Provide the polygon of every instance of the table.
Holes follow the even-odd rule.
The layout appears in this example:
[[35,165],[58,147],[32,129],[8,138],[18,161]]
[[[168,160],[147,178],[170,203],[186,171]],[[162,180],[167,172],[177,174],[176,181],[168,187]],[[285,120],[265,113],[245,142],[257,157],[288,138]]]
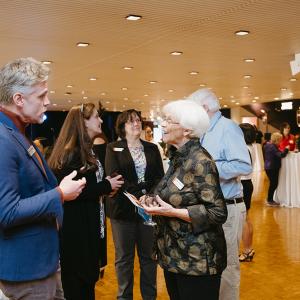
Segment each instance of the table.
[[274,201],[278,203],[282,206],[289,207],[300,207],[300,153],[289,152],[287,156],[282,159],[282,163],[279,175],[279,181],[278,186],[274,194]]
[[253,146],[255,158],[253,159],[254,163],[253,168],[253,172],[259,172],[264,170],[264,162],[262,148],[261,144],[257,143],[254,143]]

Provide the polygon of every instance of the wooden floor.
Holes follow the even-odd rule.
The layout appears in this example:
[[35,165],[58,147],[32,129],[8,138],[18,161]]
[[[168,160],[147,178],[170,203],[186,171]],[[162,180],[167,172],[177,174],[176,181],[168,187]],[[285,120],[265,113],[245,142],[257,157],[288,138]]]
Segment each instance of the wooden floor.
[[[266,192],[268,183],[264,173],[257,173],[254,179],[254,192],[250,214],[254,227],[254,246],[256,253],[254,260],[250,263],[241,263],[241,300],[274,300],[278,299],[295,300],[300,300],[300,208],[287,208],[267,207],[265,204]],[[110,228],[109,226],[108,231],[108,264],[105,270],[105,276],[96,284],[96,300],[107,300],[116,299],[117,284],[114,269],[114,251]],[[167,294],[161,269],[159,267],[158,274],[158,299],[162,300],[169,299]],[[134,299],[138,300],[142,299],[139,290],[139,280],[138,261],[135,264],[135,276]]]

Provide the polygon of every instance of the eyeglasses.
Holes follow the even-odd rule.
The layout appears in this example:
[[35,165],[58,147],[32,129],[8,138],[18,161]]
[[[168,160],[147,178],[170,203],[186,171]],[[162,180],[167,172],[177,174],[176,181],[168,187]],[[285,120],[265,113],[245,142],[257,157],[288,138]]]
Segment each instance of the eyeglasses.
[[137,118],[138,119],[134,119],[130,120],[130,118],[126,123],[130,124],[134,124],[135,123],[140,124],[141,122],[141,120]]
[[169,124],[179,125],[180,123],[179,122],[175,122],[173,121],[169,118],[165,118],[167,117],[163,118],[162,117],[162,122],[165,122]]

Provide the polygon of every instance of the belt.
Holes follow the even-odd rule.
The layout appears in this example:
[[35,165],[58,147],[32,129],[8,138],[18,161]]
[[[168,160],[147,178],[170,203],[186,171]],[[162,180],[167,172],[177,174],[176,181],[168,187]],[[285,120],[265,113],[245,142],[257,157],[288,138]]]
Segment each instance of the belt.
[[240,198],[226,199],[225,198],[225,203],[228,205],[241,203],[243,202],[243,198],[242,197]]

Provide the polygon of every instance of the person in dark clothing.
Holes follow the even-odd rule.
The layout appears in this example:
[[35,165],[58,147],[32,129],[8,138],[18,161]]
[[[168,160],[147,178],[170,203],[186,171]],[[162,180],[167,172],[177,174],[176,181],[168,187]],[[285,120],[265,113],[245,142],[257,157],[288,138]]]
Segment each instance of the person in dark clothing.
[[151,191],[158,183],[164,174],[161,157],[158,148],[155,144],[141,140],[140,137],[142,129],[142,119],[140,113],[133,109],[122,112],[118,117],[116,125],[117,132],[121,140],[108,144],[107,149],[105,163],[105,167],[107,174],[117,173],[122,175],[124,179],[124,186],[114,196],[107,198],[107,215],[110,219],[115,249],[115,265],[118,282],[118,292],[117,299],[128,300],[133,300],[134,266],[135,246],[137,249],[137,253],[139,257],[140,267],[140,289],[143,300],[152,300],[156,299],[156,275],[157,265],[151,256],[153,245],[153,227],[145,225],[139,211],[122,192],[127,191],[132,194],[137,198]]
[[99,199],[102,195],[117,191],[124,183],[121,176],[109,177],[104,178],[104,168],[95,154],[92,149],[93,141],[101,132],[101,125],[102,121],[99,116],[94,104],[88,103],[72,107],[66,118],[49,160],[49,164],[57,177],[58,181],[71,170],[75,169],[78,173],[77,177],[81,178],[83,175],[86,179],[86,186],[79,197],[73,201],[72,206],[67,203],[64,204],[64,214],[63,224],[60,234],[60,254],[62,274],[62,282],[66,300],[95,300],[94,286],[99,277],[100,265],[100,210]]
[[266,143],[264,147],[265,161],[265,170],[269,179],[270,183],[268,191],[267,205],[272,206],[276,206],[280,205],[273,200],[273,196],[278,184],[279,171],[281,166],[281,158],[285,157],[290,149],[288,145],[282,152],[277,148],[282,139],[282,133],[276,132],[271,135],[271,141]]

